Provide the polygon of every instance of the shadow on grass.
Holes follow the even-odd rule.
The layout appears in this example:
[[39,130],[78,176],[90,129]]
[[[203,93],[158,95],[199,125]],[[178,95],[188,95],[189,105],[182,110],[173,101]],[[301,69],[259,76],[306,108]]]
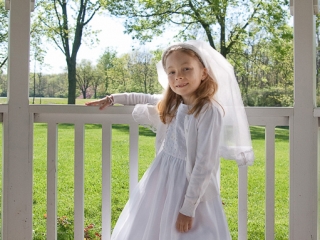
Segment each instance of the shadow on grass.
[[[250,128],[251,132],[251,136],[252,140],[264,140],[265,138],[265,129],[264,127],[256,126],[251,126]],[[280,127],[276,127],[276,139],[282,141],[288,141],[289,137],[289,131],[284,131],[290,129],[286,126],[278,126]],[[140,126],[139,129],[139,135],[141,136],[154,137],[156,134],[148,128]],[[129,133],[129,125],[123,124],[113,124],[111,128],[124,133]],[[100,129],[102,128],[101,124],[86,124],[85,127],[86,130],[95,129]],[[72,124],[59,124],[59,129],[74,129],[74,125]],[[47,127],[47,123],[37,123],[37,126],[46,127]]]
[[[288,141],[289,139],[289,128],[286,126],[277,126],[275,132],[275,136],[277,141]],[[252,140],[265,140],[265,127],[255,126],[251,126],[250,128],[251,136]]]
[[156,133],[155,133],[149,129],[145,127],[139,127],[139,135],[145,136],[149,136],[152,137],[156,136]]
[[265,138],[265,128],[263,127],[250,127],[251,136],[252,140],[264,140]]
[[[141,136],[154,137],[156,134],[152,131],[149,129],[145,127],[141,127],[140,125],[139,130],[139,135]],[[129,133],[129,125],[123,124],[113,124],[112,127],[112,129],[125,133]],[[85,127],[86,130],[95,129],[102,129],[102,125],[100,124],[86,124]],[[74,125],[72,124],[59,124],[59,129],[74,129]],[[45,127],[48,125],[46,124],[39,123],[38,126]]]
[[[289,129],[281,128],[279,128],[277,126],[276,130],[276,141],[289,141]],[[278,132],[277,129],[279,130]]]
[[[149,129],[148,128],[139,126],[139,135],[141,136],[154,137],[156,134]],[[112,125],[112,128],[122,132],[129,133],[129,125],[115,124],[116,125]]]

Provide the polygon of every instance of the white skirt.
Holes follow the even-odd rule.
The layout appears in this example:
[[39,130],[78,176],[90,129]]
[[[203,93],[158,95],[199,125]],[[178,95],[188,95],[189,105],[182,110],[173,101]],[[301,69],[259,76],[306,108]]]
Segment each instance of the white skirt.
[[193,221],[193,225],[191,230],[185,233],[181,233],[176,230],[175,225],[179,211],[183,203],[188,182],[186,178],[185,169],[186,164],[185,160],[176,158],[162,151],[155,159],[134,190],[132,198],[130,198],[123,210],[112,233],[111,240],[193,240],[197,239],[202,240],[231,240],[225,215],[223,211],[220,195],[209,201],[201,202],[197,207]]

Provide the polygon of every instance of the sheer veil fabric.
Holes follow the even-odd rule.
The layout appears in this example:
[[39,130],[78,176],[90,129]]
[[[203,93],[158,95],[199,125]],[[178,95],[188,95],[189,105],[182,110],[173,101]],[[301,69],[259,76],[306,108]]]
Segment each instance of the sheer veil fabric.
[[[218,84],[218,90],[213,99],[218,102],[222,107],[224,112],[223,126],[221,140],[219,151],[220,156],[226,159],[235,160],[239,166],[253,165],[254,158],[248,121],[241,96],[240,90],[235,76],[233,67],[220,53],[215,50],[206,42],[197,40],[193,40],[183,43],[177,43],[173,44],[164,51],[163,55],[165,57],[166,52],[173,48],[179,47],[192,50],[200,57],[209,74]],[[168,79],[164,67],[163,56],[162,61],[157,64],[158,80],[164,89],[168,87]]]

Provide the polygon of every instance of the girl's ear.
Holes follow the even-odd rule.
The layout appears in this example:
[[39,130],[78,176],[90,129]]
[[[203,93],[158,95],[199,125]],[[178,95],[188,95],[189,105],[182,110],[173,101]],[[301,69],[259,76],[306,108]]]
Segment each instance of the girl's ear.
[[206,68],[203,68],[201,79],[204,80],[207,78],[208,74],[208,72]]

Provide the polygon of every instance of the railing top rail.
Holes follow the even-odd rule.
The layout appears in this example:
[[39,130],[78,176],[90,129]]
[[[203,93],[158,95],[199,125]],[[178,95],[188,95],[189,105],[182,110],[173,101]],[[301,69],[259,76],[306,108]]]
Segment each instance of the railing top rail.
[[6,104],[0,104],[0,113],[3,113],[8,112],[8,105]]
[[320,117],[320,108],[315,108],[314,111],[314,117]]
[[291,107],[245,107],[246,112],[248,117],[289,117],[293,116],[293,108]]
[[[134,106],[122,106],[120,107],[116,106],[107,108],[103,110],[99,110],[98,107],[89,107],[82,105],[29,105],[30,112],[35,113],[54,113],[58,114],[62,113],[75,114],[131,114]],[[269,117],[289,117],[293,115],[293,108],[287,107],[289,108],[279,107],[245,107],[248,117],[262,117],[260,116]],[[320,115],[320,109],[319,112]]]
[[31,113],[37,113],[41,114],[45,113],[62,114],[118,114],[116,115],[123,114],[131,114],[134,107],[135,106],[119,106],[109,107],[100,111],[98,107],[90,107],[82,105],[30,105],[29,108]]

